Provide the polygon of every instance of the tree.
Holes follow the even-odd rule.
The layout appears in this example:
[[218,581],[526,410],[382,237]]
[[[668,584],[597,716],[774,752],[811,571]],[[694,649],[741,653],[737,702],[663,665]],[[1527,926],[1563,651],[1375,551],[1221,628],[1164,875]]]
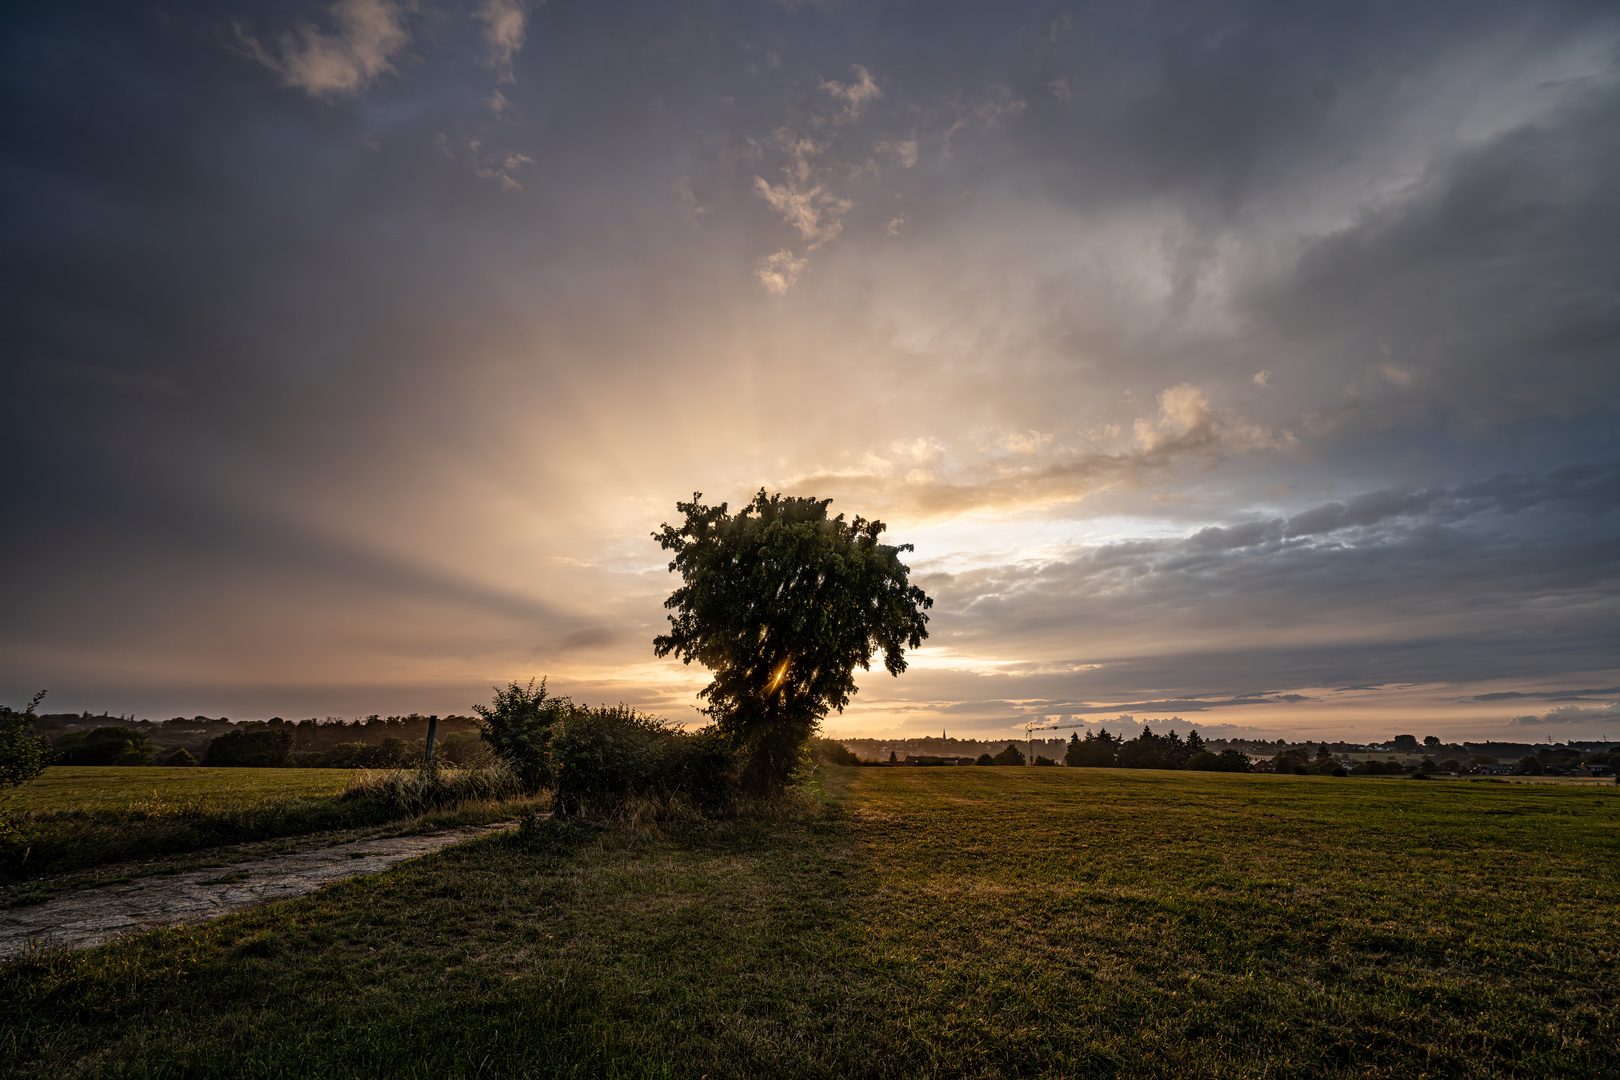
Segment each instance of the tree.
[[1441,740],[1435,736],[1431,735],[1425,737],[1423,741],[1425,746],[1432,749],[1441,745]]
[[1401,734],[1395,736],[1390,743],[1397,751],[1411,753],[1417,752],[1419,747],[1416,737],[1409,734]]
[[1014,743],[1009,743],[1007,747],[992,758],[992,764],[1006,766],[1022,766],[1026,764],[1026,758]]
[[1188,737],[1186,741],[1186,749],[1189,757],[1195,754],[1207,751],[1204,742],[1204,741],[1195,729],[1191,729]]
[[280,767],[290,763],[293,739],[292,731],[285,729],[262,728],[255,730],[234,730],[221,735],[210,742],[205,753],[203,764],[212,767],[228,766],[245,767]]
[[1118,739],[1102,728],[1095,732],[1088,731],[1083,741],[1076,737],[1072,738],[1065,752],[1065,764],[1071,767],[1113,767],[1116,763],[1116,754]]
[[116,725],[97,727],[87,732],[73,732],[57,739],[55,760],[58,764],[99,766],[118,765],[146,765],[152,762],[148,733]]
[[684,581],[666,601],[671,629],[654,640],[655,655],[702,663],[713,677],[699,695],[708,702],[705,710],[745,756],[745,783],[758,792],[780,789],[799,766],[807,740],[830,710],[842,710],[856,691],[854,667],[869,670],[873,656],[881,652],[885,669],[895,677],[907,669],[903,650],[921,646],[932,600],[908,580],[909,569],[898,557],[912,545],[882,545],[883,522],[827,515],[830,500],[766,494],[764,490],[733,516],[725,503],[712,507],[701,504],[701,492],[676,508],[686,516],[679,529],[666,524],[653,537],[674,556],[668,567]]
[[[29,782],[45,769],[52,757],[52,750],[47,740],[33,732],[33,723],[37,707],[47,693],[41,690],[20,713],[7,706],[0,706],[0,793]],[[0,836],[9,830],[9,819],[4,810],[4,801],[8,796],[0,794]]]

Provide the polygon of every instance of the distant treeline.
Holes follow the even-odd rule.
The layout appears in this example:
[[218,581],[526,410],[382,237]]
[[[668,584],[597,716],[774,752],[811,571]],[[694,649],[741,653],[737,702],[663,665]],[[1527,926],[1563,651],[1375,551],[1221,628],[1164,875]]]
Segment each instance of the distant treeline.
[[[203,764],[208,766],[370,768],[390,768],[422,760],[430,718],[419,714],[383,717],[378,714],[356,721],[306,719],[294,722],[277,717],[266,721],[233,722],[224,717],[177,717],[161,722],[79,714],[49,714],[36,720],[35,730],[51,739],[56,764],[87,765]],[[453,715],[437,719],[437,755],[454,764],[474,763],[490,756],[479,735],[477,718]]]

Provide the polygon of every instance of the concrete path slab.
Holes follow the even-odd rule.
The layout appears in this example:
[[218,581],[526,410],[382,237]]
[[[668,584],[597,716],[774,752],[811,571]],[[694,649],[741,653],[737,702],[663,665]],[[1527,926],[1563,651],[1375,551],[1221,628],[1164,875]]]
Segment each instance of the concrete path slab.
[[470,826],[423,834],[346,843],[221,867],[145,877],[131,882],[88,888],[34,905],[0,910],[0,960],[15,958],[43,949],[91,947],[124,935],[159,927],[207,921],[253,905],[304,895],[332,883],[377,872],[463,841],[516,827],[516,821],[490,825]]

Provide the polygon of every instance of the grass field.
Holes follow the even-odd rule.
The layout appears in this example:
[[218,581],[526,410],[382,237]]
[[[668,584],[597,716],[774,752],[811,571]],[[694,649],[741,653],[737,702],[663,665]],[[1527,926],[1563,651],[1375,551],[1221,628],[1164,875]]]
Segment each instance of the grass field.
[[1089,770],[975,769],[832,770],[801,812],[779,820],[721,823],[659,833],[591,832],[575,843],[525,849],[508,837],[484,840],[305,898],[184,931],[164,931],[83,954],[42,958],[0,972],[0,1071],[19,1076],[834,1076],[1599,1077],[1620,1074],[1620,974],[1613,922],[1620,899],[1620,800],[1611,789]]
[[232,810],[274,798],[325,797],[343,792],[354,770],[328,769],[57,766],[48,767],[37,779],[15,791],[9,805],[17,812],[56,813],[67,811],[141,813],[179,804],[214,811]]
[[[223,845],[378,825],[401,817],[401,812],[372,800],[339,798],[356,773],[352,770],[167,767],[52,767],[31,783],[16,790],[8,806],[17,828],[0,846],[0,883],[80,871],[109,864],[193,851]],[[443,818],[443,822],[469,823],[512,816],[516,809],[493,806]]]

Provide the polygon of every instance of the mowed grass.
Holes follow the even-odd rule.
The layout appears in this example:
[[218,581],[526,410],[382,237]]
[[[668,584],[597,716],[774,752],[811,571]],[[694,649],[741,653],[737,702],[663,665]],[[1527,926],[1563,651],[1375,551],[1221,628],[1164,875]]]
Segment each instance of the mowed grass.
[[[16,790],[7,807],[16,829],[0,843],[0,884],[34,879],[225,845],[374,826],[409,816],[377,799],[341,798],[357,770],[169,767],[52,767],[31,783]],[[529,806],[530,799],[506,804],[493,802],[433,815],[438,824],[499,820]]]
[[944,1072],[969,1075],[1450,1076],[1612,1076],[1620,1072],[1620,950],[1613,932],[1620,898],[1620,801],[1611,790],[1101,770],[913,770],[864,771],[854,783],[857,829],[880,881],[869,943],[877,966],[904,974],[897,1008],[915,1042],[931,1047]]
[[1620,889],[1620,801],[1611,790],[1098,770],[960,768],[832,770],[799,812],[772,819],[637,832],[587,831],[579,841],[524,848],[514,838],[489,838],[305,898],[186,930],[164,931],[81,954],[39,958],[0,973],[0,1071],[19,1076],[1231,1076],[1611,1076],[1620,1073],[1620,981],[1613,925]]

